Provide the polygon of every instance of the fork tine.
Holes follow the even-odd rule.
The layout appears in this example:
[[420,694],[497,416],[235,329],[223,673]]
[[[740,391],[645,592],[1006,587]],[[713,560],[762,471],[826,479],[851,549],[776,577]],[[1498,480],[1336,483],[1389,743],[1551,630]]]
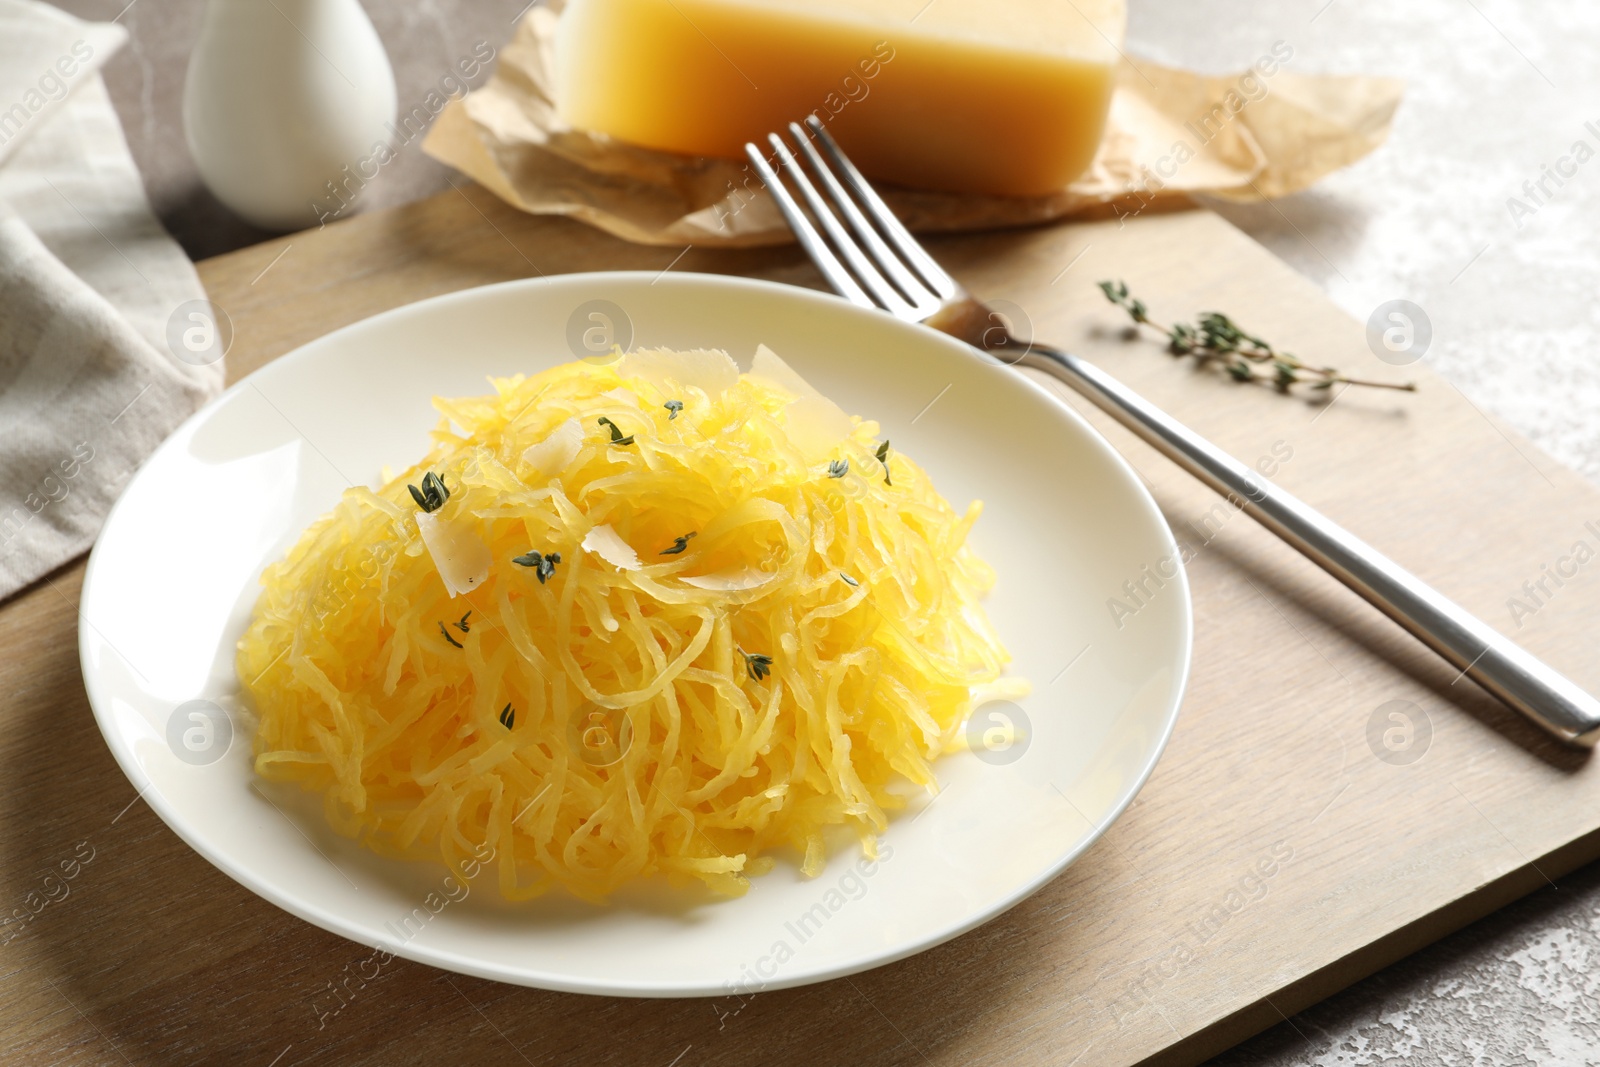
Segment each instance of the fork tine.
[[953,299],[961,293],[961,287],[929,255],[896,217],[839,147],[818,118],[813,114],[806,118],[805,122],[846,182],[883,232],[932,289],[943,299]]
[[836,211],[842,215],[881,269],[886,273],[903,295],[924,318],[937,310],[941,302],[939,295],[907,268],[904,261],[892,251],[846,191],[833,171],[825,162],[805,130],[798,123],[789,123],[789,129],[814,173],[819,177]]
[[865,292],[835,255],[804,213],[755,144],[746,142],[746,153],[797,238],[834,290],[854,304],[869,309],[877,309],[878,305]]
[[787,167],[796,188],[832,243],[859,281],[863,283],[881,307],[903,318],[919,317],[911,306],[871,263],[845,231],[832,211],[827,206],[787,145],[777,133],[770,133],[768,139],[781,166]]

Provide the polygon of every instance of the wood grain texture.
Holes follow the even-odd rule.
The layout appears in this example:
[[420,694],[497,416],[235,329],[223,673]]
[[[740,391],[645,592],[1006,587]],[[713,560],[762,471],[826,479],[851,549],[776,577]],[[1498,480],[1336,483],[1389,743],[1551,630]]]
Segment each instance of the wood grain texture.
[[[1007,915],[943,947],[854,978],[738,1000],[633,1001],[541,992],[466,978],[396,959],[365,985],[356,977],[369,952],[261,902],[189,850],[135,795],[98,736],[83,691],[74,638],[81,563],[65,568],[0,607],[0,906],[33,915],[0,930],[0,1060],[35,1063],[334,1063],[851,1064],[1191,1064],[1600,853],[1600,787],[1590,763],[1546,741],[1314,567],[1072,397],[1150,484],[1191,559],[1198,628],[1192,684],[1171,746],[1136,804],[1079,863]],[[933,250],[976,293],[1013,302],[1037,334],[1085,353],[1246,462],[1287,451],[1276,479],[1595,690],[1600,671],[1591,636],[1600,617],[1600,565],[1583,567],[1516,628],[1506,601],[1600,525],[1600,495],[1424,370],[1387,368],[1368,353],[1362,331],[1309,284],[1216,217],[1199,211],[943,240]],[[332,329],[418,298],[509,278],[618,267],[729,272],[818,286],[798,251],[712,252],[632,248],[565,220],[524,218],[470,187],[202,263],[206,286],[235,322],[232,378]],[[1368,375],[1419,378],[1419,394],[1346,393],[1326,407],[1221,380],[1133,339],[1091,283],[1124,276],[1162,318],[1218,307],[1301,355]],[[1415,702],[1433,730],[1423,757],[1403,766],[1379,760],[1367,737],[1376,709],[1392,699]],[[87,853],[71,880],[49,873]]]

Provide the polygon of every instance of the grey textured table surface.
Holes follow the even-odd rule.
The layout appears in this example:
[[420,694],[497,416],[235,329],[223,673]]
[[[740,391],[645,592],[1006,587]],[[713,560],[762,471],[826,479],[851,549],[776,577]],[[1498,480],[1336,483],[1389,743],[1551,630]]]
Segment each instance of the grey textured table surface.
[[[1593,352],[1600,335],[1600,162],[1589,160],[1533,198],[1522,183],[1538,183],[1579,140],[1600,151],[1600,7],[1540,0],[1425,0],[1381,5],[1345,0],[1131,0],[1130,52],[1217,72],[1242,68],[1281,39],[1294,49],[1293,70],[1393,74],[1411,83],[1392,137],[1381,151],[1305,193],[1271,205],[1219,206],[1223,214],[1323,287],[1336,302],[1363,321],[1380,302],[1401,297],[1422,306],[1432,322],[1433,342],[1426,359],[1479,406],[1504,418],[1565,463],[1600,480],[1600,361]],[[1217,1065],[1600,1064],[1600,865],[1583,870],[1390,968],[1219,1057]],[[105,74],[157,212],[197,259],[266,237],[231,216],[199,186],[180,131],[183,68],[199,27],[199,0],[64,0],[62,6],[87,18],[121,17],[133,40]],[[367,5],[395,65],[403,109],[420,99],[480,40],[499,47],[526,0],[422,0],[409,4]],[[448,174],[412,143],[371,187],[366,208],[402,202],[444,189]],[[1564,531],[1551,531],[1551,548],[1564,548]],[[1533,210],[1512,215],[1512,196]]]

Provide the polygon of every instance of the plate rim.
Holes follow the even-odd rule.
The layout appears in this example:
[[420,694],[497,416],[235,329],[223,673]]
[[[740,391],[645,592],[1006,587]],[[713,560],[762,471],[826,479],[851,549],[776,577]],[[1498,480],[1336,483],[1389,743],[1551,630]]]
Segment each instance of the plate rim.
[[[398,946],[370,943],[339,916],[237,866],[191,834],[181,815],[143,772],[133,751],[122,744],[97,670],[91,669],[88,653],[93,641],[105,644],[83,608],[97,580],[101,540],[115,523],[129,492],[180,435],[211,416],[215,408],[267,377],[314,357],[319,349],[380,320],[401,319],[502,291],[557,288],[565,284],[639,283],[750,289],[827,308],[828,312],[882,318],[883,313],[865,309],[824,291],[765,279],[700,272],[605,270],[513,279],[451,291],[385,309],[306,341],[251,371],[183,420],[135,469],[108,512],[88,556],[79,598],[78,646],[80,670],[95,722],[120,769],[163,823],[199,856],[253,894],[296,917],[347,940],[415,962],[484,979],[566,993],[651,999],[725,996],[728,990],[703,984],[581,979],[529,968],[514,971],[411,939]],[[900,947],[784,974],[762,984],[761,993],[814,984],[885,966],[944,944],[1006,913],[1053,881],[1096,843],[1142,791],[1167,748],[1188,690],[1194,651],[1193,592],[1174,532],[1147,486],[1120,451],[1074,407],[1025,374],[1008,376],[1058,407],[1133,489],[1135,501],[1165,538],[1178,572],[1174,578],[1181,629],[1172,696],[1164,711],[1160,732],[1144,761],[1106,817],[1054,863],[995,902]],[[966,359],[987,358],[965,344],[932,328],[891,318],[892,322]]]

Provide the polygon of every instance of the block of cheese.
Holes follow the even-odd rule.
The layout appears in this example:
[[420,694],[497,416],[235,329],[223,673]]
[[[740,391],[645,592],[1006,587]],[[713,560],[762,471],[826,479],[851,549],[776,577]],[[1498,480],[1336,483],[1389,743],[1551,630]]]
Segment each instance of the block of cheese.
[[867,175],[916,188],[1021,196],[1050,194],[1067,184],[1091,163],[1105,125],[1125,26],[1124,0],[569,0],[558,36],[558,108],[567,123],[635,144],[684,154],[743,159],[743,144],[816,112]]

